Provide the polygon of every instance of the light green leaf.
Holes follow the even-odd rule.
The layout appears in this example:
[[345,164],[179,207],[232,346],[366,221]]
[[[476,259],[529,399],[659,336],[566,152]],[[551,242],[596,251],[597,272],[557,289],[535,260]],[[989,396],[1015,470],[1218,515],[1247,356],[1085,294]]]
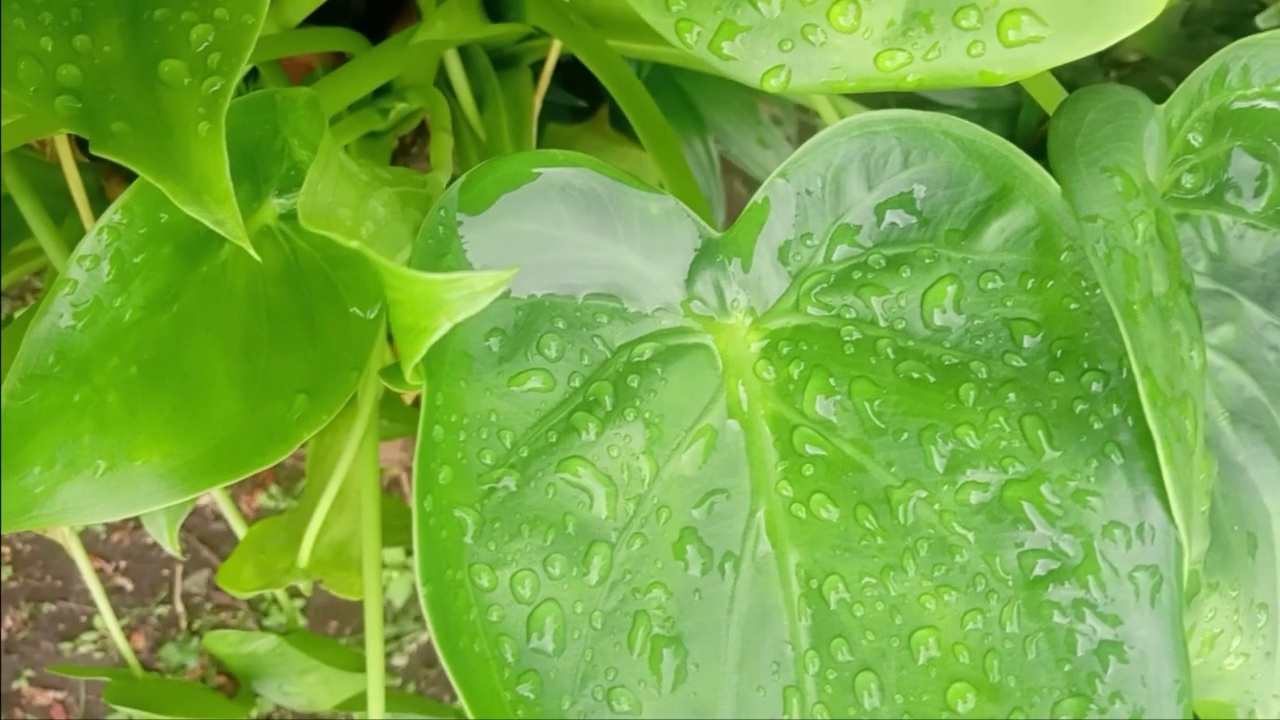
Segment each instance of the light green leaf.
[[999,85],[1023,78],[1105,49],[1155,19],[1168,1],[1142,0],[1103,4],[1084,4],[1074,0],[1026,0],[1017,3],[956,0],[837,0],[819,3],[785,3],[780,0],[729,0],[719,3],[671,3],[664,0],[630,0],[630,4],[668,41],[739,82],[773,92],[865,92],[874,90]]
[[89,139],[93,153],[128,166],[161,190],[177,206],[232,241],[248,247],[249,242],[233,188],[224,120],[241,71],[262,25],[267,0],[228,0],[213,6],[191,4],[182,9],[139,0],[122,3],[70,3],[45,6],[20,0],[3,0],[3,14],[9,30],[0,52],[0,82],[5,116],[4,151],[56,132],[71,132]]
[[98,680],[107,682],[102,694],[103,701],[117,710],[125,711],[135,718],[168,718],[179,719],[224,718],[229,720],[249,717],[253,705],[242,699],[231,699],[202,684],[148,674],[140,677],[125,668],[79,665],[55,665],[45,668],[48,672],[66,677],[87,680]]
[[356,601],[362,597],[360,514],[361,491],[364,484],[378,482],[369,472],[378,468],[376,436],[363,432],[374,419],[372,400],[361,402],[358,394],[338,416],[309,442],[306,463],[306,483],[297,505],[283,513],[255,522],[217,572],[217,585],[233,595],[243,597],[319,580],[331,594]]
[[444,337],[428,356],[415,482],[419,580],[433,638],[468,711],[473,716],[859,716],[1184,716],[1190,713],[1176,534],[1120,333],[1078,242],[1079,229],[1045,171],[1006,142],[966,122],[942,115],[898,111],[857,115],[816,136],[770,178],[733,227],[718,237],[676,201],[583,156],[547,152],[499,159],[471,172],[448,190],[419,237],[413,265],[436,271],[520,264],[509,293]]
[[361,654],[326,636],[300,631],[279,635],[264,632],[231,630],[214,630],[204,635],[202,642],[207,651],[218,658],[242,683],[247,683],[260,696],[283,707],[301,712],[318,713],[330,711],[344,701],[365,690],[364,659]]
[[680,137],[681,145],[687,161],[710,208],[710,219],[715,227],[720,228],[724,226],[726,193],[721,168],[720,157],[706,122],[698,106],[676,80],[673,71],[661,66],[653,66],[644,76],[644,82]]
[[[425,697],[392,689],[386,691],[386,708],[388,717],[401,718],[465,718],[460,708],[455,705],[450,705]],[[342,712],[361,713],[367,708],[367,695],[363,693],[338,705],[337,710]]]
[[315,100],[308,90],[258,92],[236,101],[230,114],[231,159],[242,206],[253,210],[252,234],[261,262],[229,247],[221,238],[177,209],[153,184],[136,182],[100,221],[73,254],[66,273],[48,290],[3,386],[1,518],[4,532],[58,525],[82,525],[133,516],[182,501],[275,464],[328,422],[348,400],[381,327],[383,298],[376,272],[360,255],[301,227],[294,203],[318,141],[311,126],[298,120]]
[[181,548],[180,535],[181,527],[193,508],[199,497],[195,497],[142,514],[139,518],[144,529],[153,540],[170,555],[182,560],[184,556]]
[[[52,220],[66,228],[65,239],[68,247],[73,247],[85,233],[78,217],[65,179],[59,166],[25,150],[16,150],[6,158],[6,162],[13,163],[36,192]],[[35,237],[5,188],[0,201],[0,260],[4,265],[6,276],[10,274],[11,254],[23,243]],[[79,163],[78,168],[84,181],[85,189],[95,216],[100,215],[107,205],[96,167],[90,163]]]
[[679,70],[670,71],[700,111],[719,151],[728,159],[753,178],[762,181],[776,170],[799,146],[799,123],[795,105],[782,98],[760,92],[731,81],[701,73]]
[[657,185],[660,181],[660,175],[649,154],[634,140],[622,134],[610,124],[609,104],[605,104],[588,119],[575,125],[559,123],[548,123],[542,133],[541,146],[552,149],[569,150],[592,156],[627,172],[648,183]]
[[[1280,150],[1275,129],[1280,126],[1280,31],[1241,40],[1212,58],[1183,83],[1164,106],[1156,107],[1142,95],[1118,86],[1091,87],[1074,95],[1054,114],[1049,151],[1067,197],[1083,220],[1103,277],[1132,345],[1131,362],[1144,384],[1147,416],[1160,444],[1170,496],[1190,538],[1192,573],[1187,592],[1194,707],[1201,717],[1269,717],[1280,714],[1280,571],[1280,284]],[[1196,472],[1205,440],[1218,465],[1217,485]]]

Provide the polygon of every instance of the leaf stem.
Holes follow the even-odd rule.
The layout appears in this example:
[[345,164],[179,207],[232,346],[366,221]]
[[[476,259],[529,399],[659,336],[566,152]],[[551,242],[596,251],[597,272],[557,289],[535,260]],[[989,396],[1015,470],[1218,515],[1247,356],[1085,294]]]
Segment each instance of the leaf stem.
[[263,34],[278,32],[293,29],[302,22],[323,4],[323,0],[273,0],[268,10],[267,15],[264,21]]
[[31,186],[22,170],[12,160],[10,154],[5,154],[0,160],[0,175],[20,214],[31,230],[37,241],[57,273],[61,274],[65,269],[70,253],[61,231],[48,214],[35,190]]
[[808,97],[810,107],[814,110],[822,121],[828,126],[833,125],[842,119],[841,115],[828,97],[824,95],[815,94]]
[[1045,111],[1047,115],[1052,115],[1057,108],[1068,96],[1068,92],[1054,76],[1051,71],[1047,70],[1029,78],[1020,81],[1020,85]]
[[538,138],[538,122],[541,110],[563,47],[563,42],[557,38],[551,42],[534,91],[532,121],[533,146],[536,147]]
[[351,29],[340,27],[308,27],[265,35],[259,38],[250,56],[249,64],[258,64],[283,58],[317,53],[336,52],[354,55],[359,55],[371,49],[372,45],[364,35]]
[[[381,473],[378,463],[377,422],[367,422],[361,434],[361,444],[365,450],[360,460],[369,464],[369,477],[362,477],[361,522],[364,639],[366,664],[366,717],[372,720],[381,720],[386,714],[385,688],[386,682],[382,548],[381,485]],[[375,370],[371,375],[375,381],[364,389],[374,407],[383,392]]]
[[485,130],[481,116],[459,52],[456,48],[448,48],[442,55],[443,65],[447,76],[462,113],[473,130],[482,142],[487,141]]
[[405,67],[406,60],[405,51],[418,28],[418,24],[414,24],[317,80],[311,87],[320,97],[321,106],[327,117],[331,118],[354,103],[397,77]]
[[57,133],[53,138],[58,159],[78,214],[86,232],[90,230],[95,222],[92,208],[88,198],[86,188],[71,146],[68,135],[64,133]]
[[[248,532],[249,528],[248,522],[226,488],[221,486],[209,492],[219,511],[238,540],[242,540]],[[273,598],[280,604],[288,625],[292,627],[303,627],[304,622],[287,591],[282,589],[278,589],[272,592]]]
[[94,568],[76,529],[61,526],[50,531],[49,536],[59,543],[70,556],[91,596],[98,612],[106,625],[107,631],[122,658],[133,674],[140,677],[144,674],[143,668],[127,639],[124,633],[118,617]]

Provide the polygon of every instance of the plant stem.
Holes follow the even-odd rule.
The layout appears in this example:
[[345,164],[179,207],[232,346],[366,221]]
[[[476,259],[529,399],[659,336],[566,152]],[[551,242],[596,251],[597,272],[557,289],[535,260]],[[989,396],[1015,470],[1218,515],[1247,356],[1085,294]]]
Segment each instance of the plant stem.
[[1047,70],[1019,82],[1023,88],[1045,111],[1048,115],[1052,115],[1059,105],[1069,96],[1066,90],[1053,75],[1051,71]]
[[60,274],[64,271],[70,254],[61,231],[47,213],[37,193],[31,186],[22,171],[6,153],[0,160],[0,175],[21,216],[26,222],[56,272]]
[[533,145],[536,148],[538,136],[538,121],[542,107],[564,45],[558,38],[553,40],[549,48],[535,88],[533,103],[532,125]]
[[838,122],[843,118],[829,98],[824,95],[814,94],[809,97],[809,103],[822,121],[829,126]]
[[308,27],[266,35],[259,38],[250,56],[249,63],[256,64],[288,57],[327,52],[335,52],[357,55],[372,49],[372,45],[365,36],[353,30],[340,27]]
[[71,194],[80,219],[86,231],[92,228],[95,221],[91,205],[87,195],[86,189],[67,134],[59,133],[53,137],[57,154],[63,174]]
[[73,561],[94,602],[96,608],[107,628],[108,633],[122,658],[134,675],[142,676],[144,672],[143,668],[127,639],[124,633],[118,617],[94,568],[87,552],[76,530],[72,528],[62,527],[50,531],[50,535],[63,547]]
[[304,20],[323,4],[323,0],[274,0],[271,4],[264,22],[263,34],[285,31],[294,28]]
[[[359,460],[367,469],[367,474],[359,473],[357,478],[364,481],[361,495],[362,599],[366,669],[366,717],[372,720],[381,720],[386,714],[385,697],[386,679],[382,547],[382,492],[381,473],[378,461],[378,431],[376,422],[367,422],[360,434],[361,455]],[[368,373],[374,380],[361,390],[369,396],[365,402],[376,408],[383,390],[377,374],[377,368],[382,362],[371,363]],[[384,343],[380,341],[376,359],[382,361],[386,354]]]
[[487,140],[485,131],[478,107],[463,64],[457,48],[450,48],[444,51],[442,58],[445,71],[459,106],[468,123],[482,142]]
[[[226,488],[217,488],[209,492],[219,511],[238,540],[243,539],[248,532],[249,528],[248,522]],[[281,606],[286,618],[286,622],[292,627],[300,627],[304,624],[287,591],[279,589],[272,592],[273,597]]]
[[398,76],[404,68],[406,60],[405,51],[419,26],[414,24],[317,80],[311,87],[319,95],[322,107],[327,117],[332,117],[352,104]]

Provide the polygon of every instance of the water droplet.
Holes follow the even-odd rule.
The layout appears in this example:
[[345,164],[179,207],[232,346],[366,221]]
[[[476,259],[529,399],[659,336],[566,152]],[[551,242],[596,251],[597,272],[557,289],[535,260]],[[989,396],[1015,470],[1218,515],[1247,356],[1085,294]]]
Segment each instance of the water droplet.
[[540,602],[528,615],[526,623],[526,645],[535,652],[554,658],[559,657],[564,652],[566,641],[566,618],[562,605],[552,597]]
[[557,553],[551,553],[544,558],[543,563],[544,570],[549,578],[553,580],[562,578],[568,572],[568,560],[563,554]]
[[613,556],[613,549],[612,545],[604,541],[597,540],[590,543],[586,549],[582,561],[582,565],[584,572],[584,581],[591,587],[598,587],[608,578],[612,570]]
[[972,40],[966,47],[966,54],[972,58],[979,58],[986,54],[987,44],[981,40]]
[[158,65],[157,71],[160,78],[165,84],[173,88],[180,88],[191,81],[189,67],[183,60],[169,58],[161,61]]
[[201,52],[207,48],[213,41],[215,33],[215,29],[213,25],[206,23],[200,23],[192,27],[188,34],[188,38],[192,52]]
[[850,662],[854,659],[852,647],[847,639],[841,635],[837,635],[831,641],[829,647],[830,654],[837,662],[846,663]]
[[207,137],[213,125],[208,121],[201,121],[197,124],[196,129],[197,135],[201,137]]
[[212,95],[225,86],[225,79],[218,75],[211,75],[204,80],[201,85],[202,92],[207,95]]
[[1090,717],[1093,713],[1092,700],[1086,695],[1074,695],[1056,701],[1051,708],[1050,716],[1056,719],[1080,719]]
[[932,626],[926,626],[918,629],[910,635],[908,641],[914,660],[918,665],[922,665],[930,660],[941,656],[941,647],[940,642],[941,634],[939,628]]
[[614,408],[615,402],[615,393],[613,385],[607,381],[601,380],[595,382],[586,389],[585,396],[586,398],[596,403],[604,413],[609,413]]
[[585,457],[574,455],[562,459],[556,466],[555,470],[558,478],[583,495],[586,500],[589,511],[602,518],[609,518],[614,514],[617,501],[617,487],[615,481]]
[[840,574],[832,573],[822,583],[821,590],[829,609],[834,610],[842,603],[850,600],[852,596],[848,587],[846,580]]
[[549,362],[558,362],[564,357],[565,351],[565,346],[563,338],[559,334],[552,332],[548,332],[540,336],[536,342],[536,348],[538,353]]
[[707,46],[708,50],[719,59],[725,61],[737,61],[736,47],[739,37],[751,28],[729,19],[724,19],[719,24],[709,40]]
[[982,9],[977,4],[965,4],[958,8],[952,15],[952,23],[958,29],[966,31],[974,31],[978,30],[982,27],[984,16]]
[[133,130],[128,124],[122,121],[115,121],[110,124],[109,128],[111,132],[117,135],[124,135],[129,133]]
[[657,682],[659,691],[670,694],[681,686],[688,680],[688,650],[680,639],[669,635],[655,634],[651,636],[648,663],[650,671]]
[[642,711],[641,703],[634,693],[622,686],[615,686],[608,689],[606,693],[606,701],[611,711],[621,715],[636,715]]
[[541,581],[536,572],[526,568],[518,570],[512,574],[509,583],[511,592],[516,601],[525,605],[532,604],[538,597],[541,587]]
[[833,30],[845,34],[851,34],[860,29],[862,22],[862,8],[859,0],[835,0],[827,11],[827,18]]
[[1089,392],[1095,394],[1102,393],[1105,389],[1109,380],[1108,374],[1100,370],[1093,369],[1085,371],[1081,376],[1080,381],[1081,385]]
[[764,71],[760,78],[760,87],[767,92],[782,92],[786,90],[791,80],[792,72],[790,66],[783,64],[778,64]]
[[927,288],[922,295],[922,319],[926,327],[937,330],[958,328],[964,325],[966,318],[961,309],[960,304],[963,297],[963,287],[960,277],[952,272],[942,276]]
[[1062,452],[1053,447],[1053,440],[1047,424],[1041,415],[1034,413],[1027,413],[1019,418],[1019,426],[1030,450],[1040,458],[1047,461],[1060,456]]
[[83,73],[79,67],[70,63],[65,63],[58,66],[55,72],[55,80],[61,85],[67,88],[78,88],[82,86],[84,81],[84,77]]
[[879,676],[873,670],[864,669],[854,677],[853,684],[855,696],[865,710],[875,710],[881,706],[883,695],[883,690]]
[[815,47],[820,47],[827,42],[826,32],[819,25],[811,23],[806,23],[800,29],[801,37],[809,44]]
[[1016,8],[1006,12],[998,19],[996,34],[1001,44],[1008,48],[1015,48],[1043,41],[1049,33],[1048,25],[1041,16],[1027,8]]
[[54,99],[53,106],[56,113],[63,118],[69,118],[73,117],[79,113],[83,106],[79,98],[71,95],[64,94],[58,96]]
[[[520,696],[530,700],[534,700],[541,696],[543,692],[543,682],[541,674],[538,671],[530,669],[522,673],[517,677],[515,691]],[[514,664],[514,659],[506,661],[510,664]]]
[[576,411],[571,416],[569,420],[570,425],[576,430],[581,440],[585,442],[593,442],[599,438],[602,428],[600,420],[593,415],[589,413],[581,411]]
[[786,53],[791,52],[795,47],[795,42],[789,38],[782,38],[777,44],[779,51]]
[[949,686],[945,695],[948,706],[956,712],[965,714],[974,709],[978,700],[977,692],[973,685],[964,681],[956,681]]
[[1011,318],[1003,321],[1015,346],[1024,349],[1036,346],[1043,340],[1044,334],[1042,326],[1034,320],[1023,318]]
[[675,26],[675,34],[688,49],[694,49],[700,40],[705,28],[695,21],[687,18],[683,18],[676,21]]
[[223,57],[223,53],[215,51],[209,54],[206,58],[206,68],[209,70],[216,70],[220,67]]
[[45,81],[45,70],[42,64],[34,56],[24,53],[18,57],[16,71],[19,81],[29,89],[34,90]]
[[52,37],[48,36],[42,36],[38,41],[39,47],[46,52],[53,52],[54,44]]
[[508,387],[518,392],[535,392],[544,393],[553,391],[557,385],[556,379],[550,371],[540,368],[533,368],[514,374],[508,381]]
[[682,567],[688,575],[699,577],[706,575],[714,567],[714,556],[712,550],[693,526],[685,526],[680,531],[676,539],[672,544],[673,557]]
[[914,60],[914,56],[910,51],[900,48],[891,48],[879,51],[874,57],[874,64],[881,72],[895,72],[909,66]]
[[78,52],[86,55],[92,52],[93,48],[93,43],[91,38],[85,34],[76,34],[71,40],[71,46]]
[[482,591],[487,592],[494,590],[498,584],[498,579],[495,571],[490,565],[483,563],[474,563],[469,568],[469,574],[472,581],[475,586]]
[[810,497],[809,506],[815,517],[830,522],[835,522],[840,516],[840,512],[839,508],[831,498],[821,491],[815,493]]

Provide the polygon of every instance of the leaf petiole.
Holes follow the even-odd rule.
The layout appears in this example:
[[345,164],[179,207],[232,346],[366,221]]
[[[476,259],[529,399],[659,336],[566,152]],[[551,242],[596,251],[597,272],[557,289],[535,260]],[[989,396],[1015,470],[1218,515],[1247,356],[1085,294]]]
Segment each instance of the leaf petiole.
[[[367,700],[366,717],[372,720],[380,720],[386,715],[386,676],[384,619],[382,539],[382,492],[381,473],[378,462],[378,423],[366,421],[360,426],[359,445],[363,451],[358,461],[365,464],[369,477],[359,477],[363,482],[361,498],[362,602],[364,629],[366,693]],[[360,388],[362,407],[377,407],[383,392],[377,370],[385,361],[387,355],[384,341],[378,341],[375,358],[365,376],[372,380]]]
[[49,215],[36,192],[29,182],[19,166],[11,161],[9,155],[5,154],[0,160],[0,177],[24,220],[57,273],[61,274],[65,268],[70,255],[70,251],[60,230]]
[[1020,81],[1018,82],[1023,88],[1048,115],[1052,115],[1057,108],[1068,96],[1068,92],[1050,71],[1046,71]]
[[71,558],[92,598],[99,614],[102,618],[108,633],[122,658],[133,674],[140,677],[144,674],[143,668],[127,639],[124,633],[118,617],[95,570],[77,531],[69,526],[49,530],[47,535],[60,544]]

